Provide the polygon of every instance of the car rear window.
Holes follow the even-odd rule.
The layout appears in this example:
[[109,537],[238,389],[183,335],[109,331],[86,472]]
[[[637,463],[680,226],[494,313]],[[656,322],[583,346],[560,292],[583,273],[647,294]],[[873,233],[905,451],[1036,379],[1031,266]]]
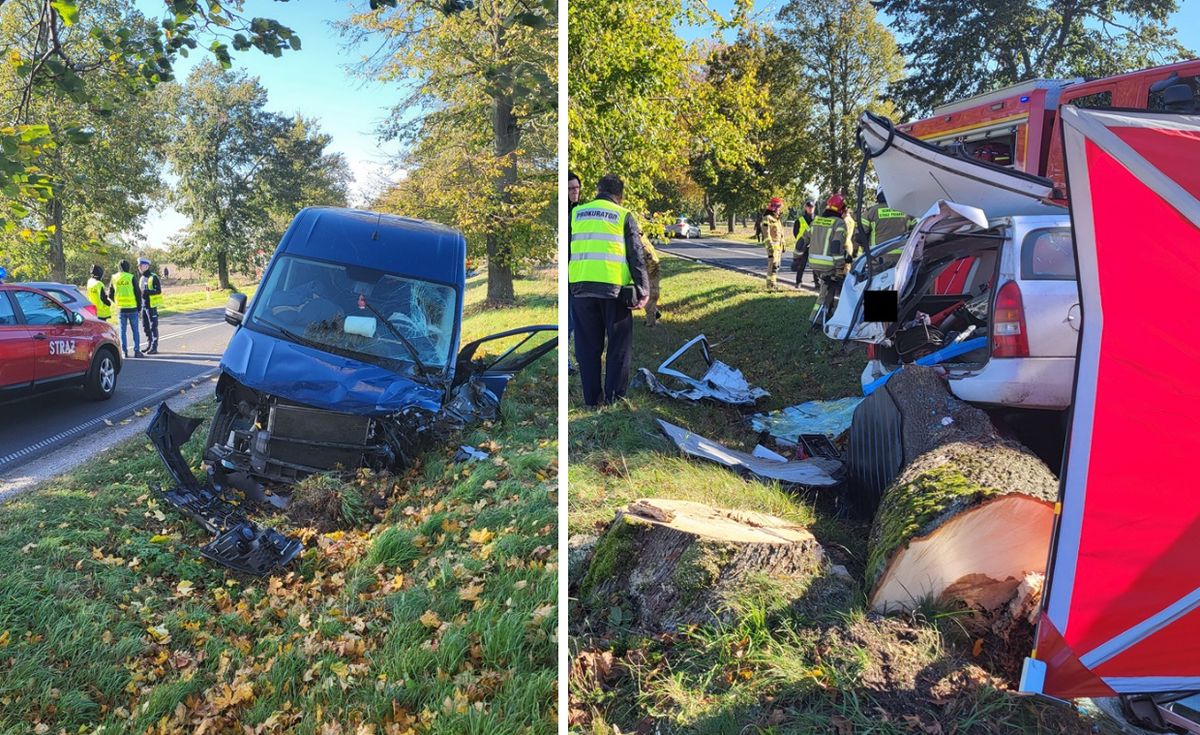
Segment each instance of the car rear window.
[[17,324],[16,315],[7,293],[0,291],[0,326],[11,326]]
[[1076,280],[1076,273],[1072,234],[1069,229],[1036,230],[1026,235],[1022,250],[1022,280]]

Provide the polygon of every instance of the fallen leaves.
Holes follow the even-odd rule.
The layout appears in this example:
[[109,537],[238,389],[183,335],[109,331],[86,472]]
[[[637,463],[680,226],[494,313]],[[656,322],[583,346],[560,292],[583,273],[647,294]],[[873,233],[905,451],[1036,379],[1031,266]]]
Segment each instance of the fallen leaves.
[[438,628],[442,623],[442,621],[438,614],[432,610],[426,610],[426,612],[419,617],[419,622],[427,628]]

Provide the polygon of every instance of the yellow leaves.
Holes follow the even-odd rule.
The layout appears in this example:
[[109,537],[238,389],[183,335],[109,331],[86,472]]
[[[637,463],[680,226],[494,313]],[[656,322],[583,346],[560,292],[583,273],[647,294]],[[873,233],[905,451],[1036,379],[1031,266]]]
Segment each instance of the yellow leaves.
[[556,610],[557,604],[553,603],[537,608],[532,615],[532,621],[535,625],[540,623],[545,619],[554,614]]
[[4,630],[0,635],[0,648],[7,647],[10,643],[11,635],[9,630]]
[[460,600],[469,602],[478,603],[480,600],[479,596],[484,592],[484,584],[473,584],[459,590],[458,595]]
[[225,684],[220,686],[211,701],[220,711],[236,707],[241,704],[252,701],[254,697],[253,685],[249,682],[243,681],[232,686]]
[[479,545],[487,544],[490,541],[495,537],[495,533],[486,528],[480,528],[482,529],[472,530],[468,533],[468,538],[471,543]]
[[347,663],[343,661],[339,661],[329,666],[330,670],[341,678],[346,679],[349,674],[349,667]]
[[171,636],[165,625],[147,627],[147,632],[155,642],[165,645],[171,641]]
[[310,614],[306,612],[299,615],[298,623],[301,628],[305,630],[310,630],[312,626],[311,618]]
[[419,617],[419,622],[426,627],[433,629],[439,628],[442,622],[437,613],[431,610],[428,610]]
[[149,542],[153,544],[160,544],[165,542],[170,541],[170,537],[166,535],[160,534],[156,534],[150,537]]
[[185,598],[191,597],[194,591],[194,583],[188,580],[181,580],[176,586],[176,597]]
[[233,606],[232,600],[227,590],[219,587],[213,590],[212,594],[216,608],[221,612],[228,612]]
[[120,557],[107,555],[98,547],[93,547],[91,553],[93,559],[103,564],[113,566],[124,565],[126,560]]
[[462,530],[462,526],[458,521],[451,519],[447,519],[442,521],[441,527],[444,532],[449,533],[457,533]]
[[484,490],[493,490],[498,487],[498,483],[494,480],[490,480],[485,481],[482,486]]
[[105,645],[109,645],[114,641],[114,637],[111,631],[105,630],[101,636],[101,640]]

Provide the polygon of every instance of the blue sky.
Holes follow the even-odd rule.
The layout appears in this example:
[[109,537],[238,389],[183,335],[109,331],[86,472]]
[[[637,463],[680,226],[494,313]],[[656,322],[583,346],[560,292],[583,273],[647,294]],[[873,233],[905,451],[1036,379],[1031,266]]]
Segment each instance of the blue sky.
[[[285,52],[281,58],[273,58],[254,49],[233,53],[234,68],[258,77],[268,93],[268,108],[287,115],[297,112],[320,121],[321,131],[332,136],[330,149],[344,153],[355,176],[354,203],[363,203],[364,197],[378,188],[383,177],[394,179],[402,174],[386,160],[399,151],[395,144],[381,142],[374,133],[375,126],[390,113],[390,108],[405,96],[404,90],[396,84],[362,80],[349,70],[365,52],[365,48],[348,49],[330,22],[348,17],[354,9],[367,8],[367,0],[294,0],[285,3],[268,0],[246,0],[244,13],[249,17],[261,16],[274,18],[295,30],[302,40],[301,52]],[[188,222],[185,217],[172,210],[153,212],[142,230],[148,244],[157,248]],[[194,66],[212,55],[205,50],[198,50],[176,64],[177,78],[182,81]],[[136,6],[150,18],[163,18],[163,0],[136,0]]]

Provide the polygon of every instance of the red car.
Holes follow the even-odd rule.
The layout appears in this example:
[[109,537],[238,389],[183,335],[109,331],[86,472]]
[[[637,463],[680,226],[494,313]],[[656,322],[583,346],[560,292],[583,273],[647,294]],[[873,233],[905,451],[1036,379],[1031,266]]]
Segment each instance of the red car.
[[0,399],[30,392],[80,385],[91,400],[106,400],[113,395],[122,363],[117,332],[107,323],[71,310],[43,291],[22,285],[0,285]]

